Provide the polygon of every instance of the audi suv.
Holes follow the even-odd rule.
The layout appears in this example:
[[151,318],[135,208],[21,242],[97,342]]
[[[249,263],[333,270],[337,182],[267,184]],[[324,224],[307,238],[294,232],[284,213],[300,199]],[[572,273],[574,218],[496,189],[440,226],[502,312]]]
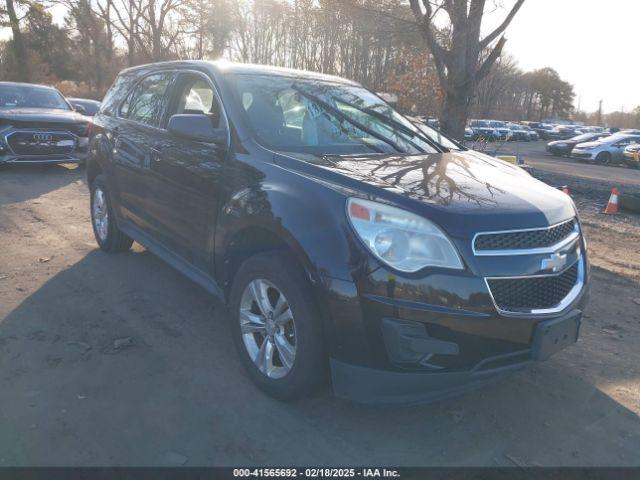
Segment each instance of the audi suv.
[[19,163],[83,163],[87,153],[89,119],[77,112],[58,90],[46,86],[22,83],[0,82],[0,164]]

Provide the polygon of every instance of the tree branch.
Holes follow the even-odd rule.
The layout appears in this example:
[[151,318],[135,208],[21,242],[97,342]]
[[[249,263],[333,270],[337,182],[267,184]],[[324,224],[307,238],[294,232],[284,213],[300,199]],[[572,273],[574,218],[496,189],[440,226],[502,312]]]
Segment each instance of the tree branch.
[[496,45],[477,71],[475,81],[479,81],[487,75],[491,69],[493,65],[500,56],[505,43],[506,43],[506,39],[503,35],[499,40]]
[[[441,85],[445,90],[449,89],[446,72],[448,59],[447,58],[448,52],[438,43],[436,39],[430,23],[432,18],[433,12],[431,5],[428,0],[410,0],[410,5],[416,19],[420,27],[420,31],[427,44],[428,47],[432,54]],[[425,13],[423,13],[421,8],[420,3],[425,7]]]
[[503,33],[523,4],[525,0],[517,0],[516,2],[507,16],[500,26],[499,26],[492,32],[483,39],[480,43],[480,49],[483,50],[484,49]]

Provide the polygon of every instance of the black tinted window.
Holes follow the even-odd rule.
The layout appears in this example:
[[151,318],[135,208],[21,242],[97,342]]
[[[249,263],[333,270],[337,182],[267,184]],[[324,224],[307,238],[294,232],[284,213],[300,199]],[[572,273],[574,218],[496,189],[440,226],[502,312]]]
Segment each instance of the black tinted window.
[[116,78],[113,84],[107,92],[104,97],[101,104],[100,113],[112,116],[115,115],[117,107],[127,94],[135,80],[135,77],[128,75],[121,75]]
[[120,109],[120,116],[125,118],[152,126],[159,126],[164,107],[166,103],[166,93],[173,77],[172,73],[162,73],[149,76],[142,80],[136,87],[130,96],[125,100]]

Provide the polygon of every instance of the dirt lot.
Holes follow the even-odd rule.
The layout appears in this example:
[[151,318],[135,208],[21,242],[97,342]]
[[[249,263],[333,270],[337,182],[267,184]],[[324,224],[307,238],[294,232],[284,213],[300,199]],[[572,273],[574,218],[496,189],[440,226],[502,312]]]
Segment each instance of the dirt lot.
[[640,217],[624,214],[614,218],[597,213],[606,198],[609,182],[569,179],[561,173],[541,173],[550,184],[570,184],[585,223],[593,265],[592,296],[579,343],[549,360],[465,396],[433,405],[377,411],[334,399],[328,390],[307,401],[284,405],[261,394],[247,379],[233,349],[224,312],[205,292],[138,246],[129,254],[108,256],[97,249],[91,233],[83,172],[61,167],[1,169],[0,179],[0,465],[184,465],[281,464],[348,465],[640,465]]

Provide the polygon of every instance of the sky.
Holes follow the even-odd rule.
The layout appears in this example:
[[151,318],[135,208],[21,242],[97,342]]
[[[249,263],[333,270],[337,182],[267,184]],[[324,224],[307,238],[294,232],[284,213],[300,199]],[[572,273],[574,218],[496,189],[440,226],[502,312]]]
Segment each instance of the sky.
[[[638,58],[638,49],[640,42],[640,0],[526,0],[506,32],[507,41],[505,50],[516,58],[521,68],[527,70],[549,67],[554,68],[561,77],[574,85],[576,94],[575,105],[588,112],[597,111],[598,103],[602,99],[604,113],[623,109],[627,112],[640,105],[640,62]],[[486,15],[484,24],[487,30],[496,25],[504,16],[508,7],[513,4],[514,0],[493,0],[504,7]],[[65,11],[59,6],[53,10],[55,20],[60,24]],[[0,36],[5,38],[11,33],[5,29]]]
[[[505,33],[507,40],[505,49],[517,59],[521,69],[532,70],[548,66],[554,68],[561,77],[574,85],[576,96],[575,104],[585,111],[597,111],[599,99],[603,101],[603,112],[622,110],[629,111],[640,105],[640,60],[638,54],[640,43],[640,0],[527,0]],[[488,24],[504,17],[505,10],[493,13],[487,18]],[[505,8],[514,2],[504,0]]]

